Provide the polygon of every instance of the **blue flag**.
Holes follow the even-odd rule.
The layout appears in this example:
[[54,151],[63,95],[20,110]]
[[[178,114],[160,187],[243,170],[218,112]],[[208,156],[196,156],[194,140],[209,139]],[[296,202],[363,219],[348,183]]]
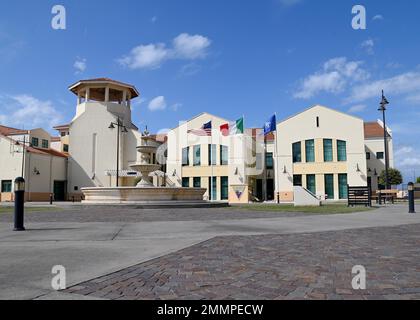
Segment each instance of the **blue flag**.
[[273,115],[269,120],[269,121],[265,123],[264,128],[264,134],[265,136],[272,132],[276,131],[276,115]]

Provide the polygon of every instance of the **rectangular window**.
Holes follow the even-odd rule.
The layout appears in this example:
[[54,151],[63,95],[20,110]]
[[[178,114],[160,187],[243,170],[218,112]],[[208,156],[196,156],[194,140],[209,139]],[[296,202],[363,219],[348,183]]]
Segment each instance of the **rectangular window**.
[[273,157],[273,153],[266,153],[266,169],[268,170],[272,170],[274,167]]
[[211,178],[210,176],[208,179],[209,186],[208,191],[209,189],[209,199],[212,200],[217,200],[217,178],[215,177]]
[[221,164],[222,166],[227,165],[228,165],[228,157],[229,159],[228,151],[228,147],[226,146],[221,146],[220,149],[220,154]]
[[324,177],[325,189],[325,193],[328,197],[328,199],[334,199],[334,175],[332,174],[326,174]]
[[34,137],[32,137],[31,142],[32,146],[34,147],[38,147],[39,145],[39,139]]
[[333,160],[333,150],[332,139],[325,139],[323,140],[324,154],[324,162],[332,162]]
[[193,149],[193,165],[196,166],[201,166],[201,145],[195,145]]
[[380,160],[384,159],[384,152],[377,152],[376,157],[379,161]]
[[49,147],[49,141],[44,139],[42,139],[42,148],[48,149]]
[[348,189],[347,174],[340,174],[338,175],[339,183],[339,199],[347,199],[348,195]]
[[293,151],[293,163],[300,163],[302,161],[301,154],[301,142],[296,142],[298,143],[294,143],[292,147]]
[[182,166],[188,166],[190,165],[189,156],[189,147],[187,147],[182,149]]
[[196,188],[201,188],[201,178],[199,177],[194,177],[193,180],[193,187]]
[[294,175],[293,178],[293,185],[296,186],[303,186],[302,181],[302,175]]
[[366,159],[369,160],[371,159],[371,153],[370,152],[366,152]]
[[63,151],[65,152],[69,152],[69,145],[68,144],[64,144],[63,147]]
[[187,178],[182,178],[182,187],[185,188],[189,188],[189,180],[191,179]]
[[311,163],[311,162],[315,162],[315,145],[314,140],[308,140],[306,141],[305,142],[306,160],[306,162]]
[[221,200],[228,200],[229,196],[229,186],[228,177],[221,177]]
[[347,161],[347,160],[346,141],[337,140],[337,159],[340,163],[341,162]]
[[12,181],[10,180],[3,180],[1,183],[1,192],[4,193],[8,193],[12,192]]
[[316,176],[314,175],[308,175],[306,176],[307,184],[307,190],[308,190],[315,195],[316,195]]
[[217,165],[217,145],[208,145],[208,166]]

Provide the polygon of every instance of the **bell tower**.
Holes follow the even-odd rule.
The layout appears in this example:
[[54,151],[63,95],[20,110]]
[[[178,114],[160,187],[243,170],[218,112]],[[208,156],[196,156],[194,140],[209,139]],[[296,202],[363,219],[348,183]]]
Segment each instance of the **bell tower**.
[[[120,186],[129,185],[133,182],[124,174],[130,169],[129,165],[136,162],[137,156],[136,148],[139,143],[141,136],[136,126],[132,123],[131,114],[131,100],[140,96],[136,88],[132,85],[106,78],[96,78],[98,79],[82,80],[70,86],[69,90],[77,96],[76,113],[70,124],[69,137],[69,171],[68,176],[69,194],[80,195],[80,189],[86,187],[111,187],[117,185],[117,179]],[[110,130],[111,123],[119,123],[124,130]]]

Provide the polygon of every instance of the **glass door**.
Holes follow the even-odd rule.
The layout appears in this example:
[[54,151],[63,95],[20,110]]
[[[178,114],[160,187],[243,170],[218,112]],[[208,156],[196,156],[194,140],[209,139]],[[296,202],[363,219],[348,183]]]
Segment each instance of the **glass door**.
[[315,195],[316,195],[316,179],[315,175],[307,175],[307,190],[308,190]]
[[347,178],[347,174],[339,174],[338,178],[339,180],[339,198],[342,199],[346,199],[348,196],[348,186],[347,188],[348,183]]
[[334,199],[334,175],[332,174],[326,174],[324,179],[325,185],[325,193],[328,197],[328,199]]

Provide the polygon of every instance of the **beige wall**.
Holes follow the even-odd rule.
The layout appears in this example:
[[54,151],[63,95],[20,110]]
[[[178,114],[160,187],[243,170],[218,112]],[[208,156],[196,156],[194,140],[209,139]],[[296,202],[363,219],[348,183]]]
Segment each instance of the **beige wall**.
[[[278,152],[277,158],[279,171],[277,175],[276,189],[280,194],[281,199],[285,201],[293,199],[293,175],[298,174],[316,174],[317,194],[321,195],[325,194],[324,181],[324,174],[334,174],[335,196],[338,199],[338,174],[348,174],[348,184],[355,186],[363,186],[367,184],[367,170],[365,157],[364,136],[364,125],[363,120],[322,106],[315,106],[282,122],[277,125],[277,135],[279,138],[277,142]],[[333,146],[334,162],[323,163],[323,138],[328,139],[333,139]],[[336,155],[336,140],[342,140],[347,142],[347,162],[337,162]],[[315,139],[315,163],[305,163],[305,141]],[[302,142],[302,163],[297,164],[293,164],[292,151],[292,144],[296,142]],[[317,117],[319,117],[319,127],[317,127]],[[356,171],[358,165],[361,172]],[[283,173],[285,166],[287,173]],[[305,177],[303,177],[303,183],[305,183]]]
[[[65,158],[48,155],[42,155],[34,153],[25,153],[25,163],[24,176],[26,184],[26,196],[28,201],[45,201],[49,199],[49,194],[53,193],[54,181],[67,181],[67,159]],[[15,146],[13,142],[5,138],[0,138],[0,167],[0,180],[10,180],[13,182],[17,177],[21,176],[22,154],[15,151],[22,151],[22,148]],[[1,201],[10,201],[12,198],[12,194],[2,194]]]
[[[365,139],[365,152],[370,152],[370,158],[367,162],[367,166],[370,170],[367,175],[372,178],[372,190],[378,190],[378,178],[382,171],[385,170],[385,159],[377,159],[376,156],[377,152],[384,152],[385,156],[385,147],[383,138],[374,138],[370,139]],[[389,164],[390,168],[394,168],[393,147],[393,142],[391,137],[388,141],[388,145],[389,151],[388,150],[389,158]],[[375,169],[377,174],[375,176]]]
[[[229,185],[246,184],[245,159],[244,145],[245,141],[242,135],[224,137],[220,131],[220,126],[231,121],[220,118],[207,113],[203,113],[189,121],[182,124],[168,133],[168,148],[167,171],[170,179],[178,186],[182,186],[182,178],[186,177],[191,178],[190,185],[192,187],[192,177],[202,177],[201,182],[203,188],[208,188],[208,178],[212,176],[217,177],[217,200],[220,200],[220,177],[226,176],[229,180]],[[205,123],[212,121],[213,131],[212,137],[200,137],[193,134],[188,134],[188,130],[199,129]],[[216,154],[217,158],[217,165],[212,167],[208,165],[208,160],[209,156],[208,149],[208,144],[213,144],[217,146],[217,150]],[[201,165],[193,167],[193,151],[195,145],[201,145]],[[227,146],[229,154],[228,159],[229,165],[223,166],[220,165],[220,146]],[[182,149],[186,147],[190,147],[190,166],[186,167],[182,165]],[[208,191],[205,195],[207,199],[209,195]],[[172,176],[175,171],[177,176]]]
[[[128,106],[112,103],[88,102],[78,106],[78,112],[76,116],[73,120],[70,127],[69,146],[70,159],[69,160],[69,192],[78,193],[82,187],[104,187],[115,186],[116,182],[115,177],[111,177],[106,174],[106,170],[116,170],[117,132],[117,128],[110,130],[109,126],[111,122],[116,122],[118,115],[122,119],[129,132],[120,135],[120,170],[129,170],[129,164],[137,161],[138,154],[136,148],[140,143],[140,134],[136,129],[132,128],[131,121],[131,111]],[[74,189],[78,186],[78,192]]]

